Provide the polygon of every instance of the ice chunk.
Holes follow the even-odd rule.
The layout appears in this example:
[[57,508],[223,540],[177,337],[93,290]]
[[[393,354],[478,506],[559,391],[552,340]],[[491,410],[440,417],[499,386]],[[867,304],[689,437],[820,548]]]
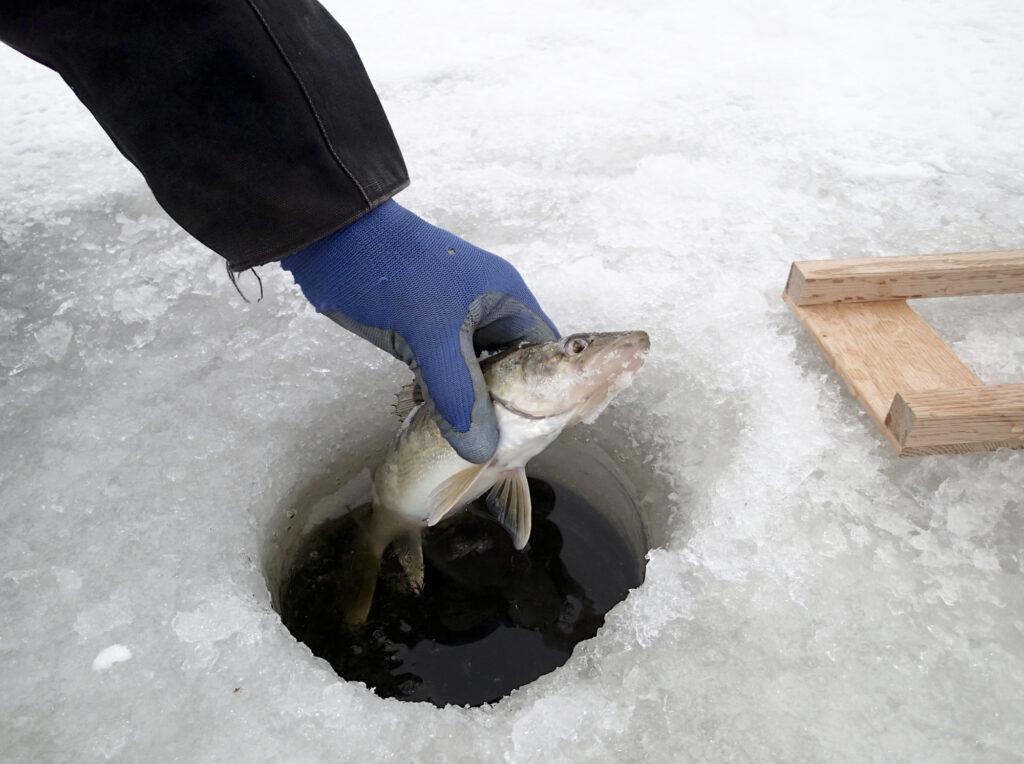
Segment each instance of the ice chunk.
[[64,357],[73,336],[73,328],[64,321],[56,320],[33,332],[35,337],[45,354],[55,361],[59,361]]
[[92,667],[94,671],[105,671],[115,664],[129,660],[132,656],[130,649],[123,645],[119,644],[113,644],[99,651],[92,663]]

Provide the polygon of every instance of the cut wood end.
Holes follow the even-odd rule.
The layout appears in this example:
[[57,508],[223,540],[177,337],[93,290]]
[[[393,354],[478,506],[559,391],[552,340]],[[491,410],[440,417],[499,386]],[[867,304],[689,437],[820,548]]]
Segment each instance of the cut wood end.
[[792,306],[796,306],[800,304],[803,288],[805,281],[805,277],[800,267],[801,261],[794,261],[791,265],[786,285],[783,294],[783,299]]
[[900,455],[919,455],[961,453],[996,450],[1001,448],[1024,449],[1024,385],[998,385],[917,392],[905,392],[895,396],[885,423]]
[[884,421],[884,425],[902,456],[908,434],[913,428],[916,419],[913,409],[906,402],[901,393],[896,393]]

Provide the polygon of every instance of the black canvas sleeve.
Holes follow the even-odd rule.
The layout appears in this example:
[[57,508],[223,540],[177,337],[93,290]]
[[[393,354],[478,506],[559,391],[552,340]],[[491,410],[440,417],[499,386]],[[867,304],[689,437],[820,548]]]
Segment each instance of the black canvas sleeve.
[[279,259],[346,225],[405,187],[409,178],[395,136],[349,36],[316,0],[10,0],[0,4],[0,40],[60,73],[127,158],[141,171],[159,203],[181,226],[239,270]]

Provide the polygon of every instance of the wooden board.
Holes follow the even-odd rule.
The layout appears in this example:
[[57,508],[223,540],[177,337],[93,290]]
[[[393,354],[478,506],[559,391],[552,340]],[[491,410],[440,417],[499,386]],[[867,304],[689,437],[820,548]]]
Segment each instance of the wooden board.
[[1024,384],[962,387],[961,388],[919,392],[901,392],[897,394],[886,419],[887,427],[902,456],[993,450],[1002,447],[1024,449]]
[[837,302],[861,302],[932,297],[1014,293],[1024,292],[1024,251],[1005,251],[895,257],[878,257],[843,260],[799,261],[792,264],[786,290],[789,300],[798,307]]
[[895,395],[901,391],[973,387],[983,385],[979,380],[905,301],[813,305],[801,307],[786,299],[790,306],[816,341],[828,361],[842,377],[851,391],[882,431],[899,448],[898,443],[885,422]]

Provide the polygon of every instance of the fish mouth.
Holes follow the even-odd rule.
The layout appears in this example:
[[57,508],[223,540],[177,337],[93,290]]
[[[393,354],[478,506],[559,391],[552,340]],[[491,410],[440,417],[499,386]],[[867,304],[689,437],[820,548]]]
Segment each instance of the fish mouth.
[[[608,376],[604,383],[597,386],[578,407],[574,418],[578,421],[593,422],[596,418],[618,394],[631,384],[634,376],[644,364],[650,348],[650,337],[645,331],[632,331],[618,334],[602,351],[606,362],[612,364],[608,369]],[[615,366],[617,360],[619,365]]]
[[636,368],[642,365],[650,348],[650,338],[647,332],[638,330],[629,332],[622,333],[613,343],[613,347],[627,347],[632,346],[635,350],[639,364]]
[[601,353],[608,356],[617,355],[624,355],[621,368],[613,377],[618,377],[624,374],[632,374],[639,370],[645,362],[650,349],[650,338],[646,331],[632,331],[620,333],[613,337],[611,343]]

